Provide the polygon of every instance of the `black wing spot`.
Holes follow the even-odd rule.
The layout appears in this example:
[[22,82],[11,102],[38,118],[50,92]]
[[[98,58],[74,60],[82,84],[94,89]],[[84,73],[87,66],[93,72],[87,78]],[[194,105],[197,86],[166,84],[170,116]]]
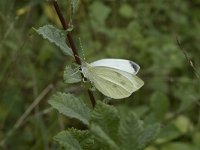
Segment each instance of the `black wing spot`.
[[132,61],[129,61],[129,62],[136,73],[138,70],[138,65]]

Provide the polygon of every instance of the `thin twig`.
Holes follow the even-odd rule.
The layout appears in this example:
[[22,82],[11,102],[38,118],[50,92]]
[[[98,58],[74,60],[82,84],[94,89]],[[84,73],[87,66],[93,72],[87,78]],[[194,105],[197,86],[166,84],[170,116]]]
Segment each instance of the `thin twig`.
[[40,94],[26,110],[23,114],[18,120],[15,124],[14,127],[14,128],[18,128],[23,122],[24,120],[31,112],[38,104],[47,94],[48,93],[53,89],[53,85],[51,84],[47,86]]
[[53,85],[51,84],[47,86],[40,94],[33,102],[26,110],[16,122],[13,127],[8,133],[6,137],[0,142],[0,145],[3,145],[5,143],[6,139],[12,135],[13,131],[14,131],[19,128],[27,117],[31,112],[39,103],[53,88]]
[[50,108],[47,108],[43,110],[37,112],[37,113],[30,115],[29,116],[26,120],[24,120],[23,124],[24,124],[29,121],[33,119],[35,117],[37,117],[42,116],[48,114],[55,109],[52,107],[48,107]]
[[[200,76],[196,68],[193,63],[188,56],[188,55],[185,49],[182,47],[180,42],[179,41],[177,37],[176,36],[176,40],[178,45],[180,49],[183,53],[185,57],[188,62],[194,73],[199,80]],[[185,109],[180,111],[174,113],[174,114],[175,115],[171,116],[163,121],[162,124],[166,124],[164,123],[169,122],[173,120],[179,116],[179,115],[183,114],[186,110]],[[200,104],[198,100],[199,99],[197,99],[193,96],[191,96],[192,100],[199,106],[200,106]]]
[[[60,21],[62,25],[64,30],[66,30],[70,27],[69,26],[66,20],[65,20],[63,15],[58,4],[56,0],[51,0],[50,3],[51,1],[55,9]],[[71,48],[75,59],[77,64],[80,65],[81,65],[81,61],[79,56],[78,53],[77,49],[72,36],[71,32],[67,32],[67,38],[69,42]],[[91,102],[93,107],[95,106],[96,102],[96,101],[91,91],[88,88],[88,92],[90,99]],[[82,78],[84,78],[83,74],[81,73]]]
[[185,57],[192,69],[194,73],[199,80],[200,76],[196,68],[191,60],[188,56],[187,52],[186,51],[181,45],[181,44],[178,39],[176,36],[176,40],[179,47],[183,53]]

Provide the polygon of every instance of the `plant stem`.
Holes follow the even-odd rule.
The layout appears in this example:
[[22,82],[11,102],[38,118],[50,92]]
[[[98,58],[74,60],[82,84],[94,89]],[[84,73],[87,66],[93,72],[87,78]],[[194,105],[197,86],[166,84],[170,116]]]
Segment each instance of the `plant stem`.
[[[79,56],[78,53],[78,52],[73,39],[72,36],[71,32],[68,32],[67,34],[67,38],[69,42],[71,48],[75,59],[77,64],[80,65],[81,65],[81,61]],[[53,5],[59,18],[64,30],[66,30],[70,27],[69,26],[65,19],[64,18],[64,17],[56,0],[52,0]],[[91,91],[88,88],[88,92],[90,99],[91,102],[93,107],[96,105],[96,101]],[[83,74],[81,73],[82,78],[84,78]]]

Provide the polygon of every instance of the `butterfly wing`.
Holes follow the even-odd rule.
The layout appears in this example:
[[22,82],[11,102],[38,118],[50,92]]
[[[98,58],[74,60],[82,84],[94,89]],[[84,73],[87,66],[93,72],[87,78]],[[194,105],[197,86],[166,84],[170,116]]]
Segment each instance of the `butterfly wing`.
[[138,70],[139,72],[140,67],[139,65],[132,61],[123,59],[103,59],[96,61],[90,64],[91,66],[98,67],[107,67],[116,69],[120,70],[133,74],[137,74]]
[[126,72],[112,68],[106,67],[93,67],[88,71],[90,72],[88,77],[94,84],[97,89],[102,93],[107,96],[115,99],[119,99],[123,98],[128,97],[135,91],[142,87],[144,83],[141,79],[136,76]]

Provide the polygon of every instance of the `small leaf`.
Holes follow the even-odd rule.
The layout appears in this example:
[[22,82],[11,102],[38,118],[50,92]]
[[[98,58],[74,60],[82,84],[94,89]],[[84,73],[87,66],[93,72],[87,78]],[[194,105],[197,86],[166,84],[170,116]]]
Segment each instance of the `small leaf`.
[[90,109],[78,98],[77,99],[74,95],[70,94],[60,93],[60,92],[56,94],[48,101],[51,106],[56,109],[61,113],[71,118],[75,118],[81,121],[85,124],[87,125],[89,124],[88,120],[89,120]]
[[67,32],[71,32],[74,28],[74,26],[69,24],[69,28],[65,31]]
[[23,7],[18,9],[17,8],[16,15],[19,16],[23,15],[27,13],[32,9],[28,6]]
[[67,83],[76,83],[81,81],[82,80],[79,70],[72,69],[72,67],[70,66],[66,66],[64,72],[63,79],[64,77],[64,82]]
[[127,4],[123,4],[123,6],[122,4],[119,10],[120,15],[121,15],[126,18],[131,18],[135,16],[133,15],[135,15],[133,10],[132,10],[131,6]]
[[58,141],[57,142],[68,150],[82,150],[82,149],[79,143],[70,133],[71,132],[65,131],[63,131],[59,133],[54,137],[54,140]]
[[116,145],[115,141],[117,141],[117,136],[119,124],[119,114],[117,110],[117,109],[112,106],[107,105],[101,102],[97,102],[97,103],[93,112],[90,119],[91,125],[90,127],[92,131],[96,136],[98,141],[99,141],[103,144],[104,143],[106,143],[111,147],[116,149],[117,145]]
[[72,56],[72,52],[71,47],[70,49],[66,43],[66,32],[63,31],[58,29],[55,27],[51,25],[46,25],[37,29],[33,29],[40,35],[42,35],[44,39],[48,39],[49,41],[53,43],[60,48],[62,52],[66,55],[68,55]]
[[193,128],[193,125],[191,120],[185,116],[183,115],[181,115],[177,117],[173,122],[174,124],[177,128],[182,134],[185,134]]

